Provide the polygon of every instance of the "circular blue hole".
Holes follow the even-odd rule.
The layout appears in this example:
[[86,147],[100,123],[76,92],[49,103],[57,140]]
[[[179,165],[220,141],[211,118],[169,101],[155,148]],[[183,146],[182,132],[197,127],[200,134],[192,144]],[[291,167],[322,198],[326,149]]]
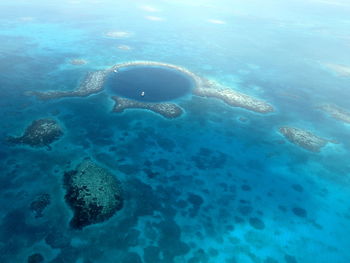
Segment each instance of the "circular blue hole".
[[194,83],[192,79],[183,73],[177,70],[164,67],[154,66],[130,66],[132,67],[122,68],[115,72],[110,73],[106,81],[106,88],[110,93],[135,100],[147,102],[161,102],[174,100],[189,93],[194,85]]

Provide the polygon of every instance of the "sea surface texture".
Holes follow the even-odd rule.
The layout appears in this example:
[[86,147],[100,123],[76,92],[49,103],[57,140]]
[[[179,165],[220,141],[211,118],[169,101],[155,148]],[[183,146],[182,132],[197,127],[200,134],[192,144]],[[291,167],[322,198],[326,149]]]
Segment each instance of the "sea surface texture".
[[156,0],[152,1],[90,0],[0,0],[0,263],[350,263],[350,2],[346,0],[244,0]]

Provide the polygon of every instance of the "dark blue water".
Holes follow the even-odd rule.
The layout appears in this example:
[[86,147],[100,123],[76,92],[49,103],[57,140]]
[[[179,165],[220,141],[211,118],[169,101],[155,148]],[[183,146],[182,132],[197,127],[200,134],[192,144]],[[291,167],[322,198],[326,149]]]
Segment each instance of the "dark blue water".
[[[160,102],[173,100],[183,96],[189,93],[193,85],[193,81],[183,74],[181,72],[163,67],[137,66],[119,70],[118,73],[111,73],[106,82],[106,86],[110,93],[124,97],[137,100],[149,102]],[[144,96],[141,96],[142,92],[144,92]]]

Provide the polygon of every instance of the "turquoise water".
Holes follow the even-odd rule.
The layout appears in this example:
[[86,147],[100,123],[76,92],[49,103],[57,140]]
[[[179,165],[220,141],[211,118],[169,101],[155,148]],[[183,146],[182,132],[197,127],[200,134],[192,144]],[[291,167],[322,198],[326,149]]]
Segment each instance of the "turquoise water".
[[[118,262],[260,263],[309,263],[350,263],[350,168],[349,164],[350,126],[331,118],[314,107],[320,103],[334,103],[350,111],[349,77],[338,75],[323,65],[330,63],[350,66],[349,38],[350,6],[346,1],[263,1],[168,1],[133,2],[111,1],[5,1],[0,2],[0,112],[1,116],[0,143],[0,262],[27,262],[28,256],[39,252],[47,262],[83,263]],[[26,95],[26,91],[69,90],[76,88],[88,72],[104,69],[115,64],[135,60],[149,60],[175,64],[240,91],[267,101],[275,107],[275,113],[263,115],[227,105],[218,100],[188,96],[178,102],[187,112],[179,118],[170,121],[149,111],[129,110],[122,113],[111,113],[113,102],[106,91],[89,97],[41,101]],[[63,173],[72,169],[86,157],[90,157],[100,165],[112,171],[122,182],[125,193],[124,208],[105,222],[74,231],[68,226],[73,213],[64,200]],[[52,145],[52,150],[8,145],[5,140],[8,135],[20,135],[33,120],[48,117],[57,120],[63,128],[64,136]],[[322,137],[337,140],[340,144],[329,144],[318,154],[308,152],[286,141],[278,132],[278,128],[285,125],[296,126],[313,131]],[[29,206],[42,192],[50,194],[50,204],[44,209],[42,217],[36,218]],[[86,65],[73,65],[68,62],[77,58],[87,60]],[[105,36],[110,31],[127,32],[116,38]]]

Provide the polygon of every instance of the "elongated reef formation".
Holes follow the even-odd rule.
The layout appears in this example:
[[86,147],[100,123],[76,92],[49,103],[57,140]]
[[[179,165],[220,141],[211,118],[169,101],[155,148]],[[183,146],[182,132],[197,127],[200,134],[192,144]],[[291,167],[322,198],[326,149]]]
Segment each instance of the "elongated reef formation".
[[27,93],[27,95],[33,95],[43,100],[55,99],[67,97],[85,97],[99,92],[103,90],[103,85],[106,77],[109,72],[107,69],[99,71],[88,73],[84,80],[80,85],[78,89],[74,90],[66,91],[50,91],[44,92],[32,91]]
[[325,146],[328,142],[332,142],[331,141],[320,137],[316,135],[309,131],[298,128],[285,126],[280,128],[279,131],[286,139],[292,143],[309,151],[314,152],[320,152],[321,148]]
[[113,112],[122,112],[127,109],[145,109],[159,114],[166,118],[171,119],[176,118],[182,115],[183,114],[183,110],[177,105],[173,103],[159,103],[141,102],[124,98],[113,96],[112,98],[115,102],[114,109],[113,107]]
[[267,113],[275,111],[272,106],[264,101],[253,97],[223,86],[217,82],[208,80],[205,84],[198,87],[194,89],[193,93],[198,96],[205,97],[209,97],[216,98],[221,100],[227,104],[234,107],[239,107],[256,112],[261,113]]
[[333,118],[340,121],[350,124],[350,112],[340,107],[333,104],[324,104],[318,107],[320,109],[329,115]]

